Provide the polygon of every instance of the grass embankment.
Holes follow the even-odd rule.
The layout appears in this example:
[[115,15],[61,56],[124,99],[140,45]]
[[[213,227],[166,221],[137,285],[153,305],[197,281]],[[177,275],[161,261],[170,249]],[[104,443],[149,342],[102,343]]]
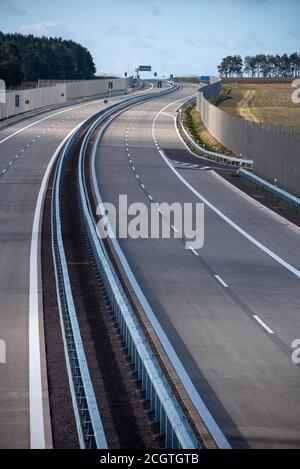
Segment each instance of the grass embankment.
[[300,133],[300,105],[292,102],[292,94],[294,90],[291,85],[291,82],[253,82],[243,83],[223,83],[222,92],[218,100],[213,103],[225,111],[243,118],[254,122],[265,123],[287,127],[294,127],[295,132]]
[[194,140],[202,146],[209,151],[221,153],[228,156],[232,156],[234,154],[227,149],[210,134],[204,125],[201,118],[200,113],[196,109],[196,105],[194,104],[187,108],[185,112],[183,117],[185,126],[189,131]]
[[184,82],[198,84],[200,83],[200,79],[197,77],[175,77],[175,79],[179,82]]

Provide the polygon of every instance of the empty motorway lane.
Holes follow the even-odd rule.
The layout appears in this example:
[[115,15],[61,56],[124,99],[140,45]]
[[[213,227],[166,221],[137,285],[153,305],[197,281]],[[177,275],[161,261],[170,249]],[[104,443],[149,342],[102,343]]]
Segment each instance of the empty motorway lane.
[[117,204],[119,194],[126,194],[129,202],[143,202],[149,206],[152,202],[205,202],[205,242],[203,248],[195,252],[186,250],[179,239],[121,239],[119,243],[141,288],[197,390],[232,446],[238,448],[267,448],[300,447],[300,368],[291,361],[292,341],[300,337],[300,230],[224,182],[211,168],[215,165],[211,162],[191,158],[176,132],[174,120],[176,111],[186,97],[195,93],[196,87],[184,86],[183,90],[128,110],[115,119],[106,131],[98,146],[95,167],[98,185],[103,201]]
[[[21,448],[51,446],[51,438],[47,392],[47,385],[43,339],[42,286],[40,281],[38,241],[37,234],[39,230],[39,217],[35,216],[35,232],[32,237],[32,230],[39,192],[42,203],[42,182],[50,162],[57,148],[70,131],[81,122],[104,107],[103,98],[51,111],[15,124],[0,131],[0,319],[0,339],[6,343],[6,364],[0,364],[0,448]],[[41,397],[39,388],[41,384],[43,392],[43,405],[39,406]],[[120,96],[111,98],[110,102],[116,102],[125,98]],[[39,372],[39,347],[42,371],[42,379]]]

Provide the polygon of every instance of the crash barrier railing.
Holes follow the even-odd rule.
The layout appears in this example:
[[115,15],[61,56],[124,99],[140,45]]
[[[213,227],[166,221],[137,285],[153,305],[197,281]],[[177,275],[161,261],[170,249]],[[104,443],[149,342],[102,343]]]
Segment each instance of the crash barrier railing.
[[51,222],[52,222],[52,252],[56,283],[57,296],[64,349],[68,376],[80,448],[84,449],[107,448],[106,440],[90,376],[82,341],[75,308],[63,242],[62,233],[60,200],[61,182],[62,173],[65,160],[79,131],[76,131],[73,136],[67,143],[62,152],[55,173],[52,197]]
[[140,88],[134,88],[115,91],[109,96],[109,92],[104,93],[97,95],[69,100],[70,101],[60,104],[55,104],[42,107],[13,116],[0,118],[0,131],[5,128],[17,123],[21,122],[31,117],[35,117],[57,109],[62,109],[67,108],[73,105],[80,104],[88,103],[97,100],[111,98],[129,94],[131,95],[136,92],[139,92],[144,86],[144,81],[143,84]]
[[262,178],[256,175],[251,172],[241,168],[238,172],[240,176],[254,183],[258,186],[264,189],[272,194],[272,195],[288,204],[296,208],[300,208],[300,199],[293,195],[281,189],[275,185],[270,183]]
[[[117,273],[110,259],[103,241],[97,230],[97,226],[90,203],[85,177],[85,157],[90,139],[99,125],[108,117],[117,111],[128,106],[128,104],[117,106],[100,117],[91,127],[84,138],[80,153],[78,181],[81,208],[83,221],[96,265],[111,308],[112,315],[116,323],[130,362],[137,375],[137,380],[140,384],[143,401],[146,411],[155,415],[152,425],[159,425],[159,436],[164,438],[166,448],[181,448],[186,449],[201,448],[201,443],[197,438],[166,377],[144,332],[131,306],[129,299],[126,295]],[[93,151],[95,151],[98,143],[96,140]]]
[[60,198],[61,188],[61,182],[64,165],[72,147],[85,128],[91,127],[85,137],[81,150],[78,179],[82,216],[97,266],[103,282],[111,307],[135,370],[142,389],[145,393],[145,402],[149,403],[149,409],[155,413],[155,421],[160,427],[160,433],[164,436],[166,448],[197,448],[201,446],[163,373],[161,368],[130,305],[117,275],[97,234],[96,226],[87,197],[87,190],[84,176],[83,161],[89,139],[97,126],[114,113],[135,104],[172,92],[180,87],[176,86],[159,93],[149,93],[145,96],[132,98],[120,104],[113,105],[88,119],[76,129],[67,142],[59,158],[54,179],[52,202],[52,247],[60,318],[70,387],[79,441],[81,448],[107,448],[107,443],[92,384],[81,338],[71,286],[62,235]]
[[195,102],[197,98],[194,98],[189,100],[180,107],[177,114],[177,125],[180,133],[183,139],[188,146],[192,149],[200,156],[204,156],[218,162],[225,164],[229,164],[237,166],[241,166],[251,168],[253,164],[253,160],[235,157],[228,156],[220,153],[210,151],[206,149],[195,141],[189,133],[185,127],[183,123],[183,112]]

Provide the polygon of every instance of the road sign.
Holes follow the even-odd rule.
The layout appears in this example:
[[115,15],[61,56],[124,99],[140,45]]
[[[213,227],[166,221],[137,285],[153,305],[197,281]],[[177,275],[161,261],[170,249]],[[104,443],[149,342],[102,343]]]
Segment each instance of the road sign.
[[147,65],[141,65],[143,66],[139,66],[139,71],[147,71],[151,72],[152,68],[151,66]]
[[200,79],[202,81],[210,81],[210,76],[201,76]]

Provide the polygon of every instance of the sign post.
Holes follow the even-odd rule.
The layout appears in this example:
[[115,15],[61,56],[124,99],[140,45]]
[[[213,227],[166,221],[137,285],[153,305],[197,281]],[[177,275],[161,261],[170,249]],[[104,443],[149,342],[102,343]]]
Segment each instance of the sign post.
[[105,112],[106,114],[108,100],[106,99],[104,99],[105,108]]
[[111,96],[111,91],[113,88],[113,82],[109,81],[111,82],[108,82],[109,96],[110,98]]

